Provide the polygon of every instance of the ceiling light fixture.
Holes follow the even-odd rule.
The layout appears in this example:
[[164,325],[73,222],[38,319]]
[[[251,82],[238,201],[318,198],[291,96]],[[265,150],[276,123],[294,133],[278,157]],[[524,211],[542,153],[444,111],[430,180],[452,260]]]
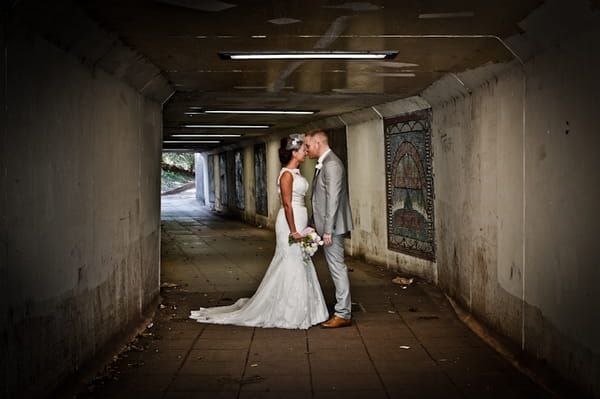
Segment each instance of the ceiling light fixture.
[[217,144],[221,142],[218,140],[206,140],[194,141],[190,141],[184,140],[186,141],[163,141],[164,144]]
[[223,59],[238,60],[285,60],[294,59],[298,60],[331,59],[377,60],[394,58],[399,53],[396,51],[286,51],[282,52],[219,52],[219,56]]
[[178,0],[155,0],[158,2],[181,7],[186,8],[202,11],[211,12],[216,12],[225,10],[229,8],[236,7],[236,4],[231,4],[221,1],[216,0],[208,1],[200,1]]
[[415,77],[416,75],[415,73],[409,72],[405,72],[397,73],[393,72],[387,73],[381,73],[377,72],[375,73],[371,73],[367,72],[369,73],[362,73],[362,75],[377,77]]
[[213,114],[263,114],[286,115],[310,115],[315,113],[317,111],[310,111],[280,110],[203,110],[205,111],[200,111],[184,112],[185,115],[190,115]]
[[269,125],[236,125],[232,124],[228,125],[221,125],[199,124],[185,124],[181,127],[188,128],[221,128],[225,129],[229,128],[250,129],[257,129],[268,128],[271,126]]
[[212,134],[173,134],[169,136],[172,137],[193,138],[204,138],[202,137],[211,138],[237,138],[243,136],[240,134],[226,134],[222,135]]
[[465,12],[458,12],[436,13],[431,13],[419,14],[418,18],[421,19],[432,19],[455,18],[464,18],[473,17],[475,12],[469,11]]
[[[234,89],[239,90],[265,90],[269,88],[266,86],[233,86]],[[292,86],[285,86],[280,89],[284,90],[292,90],[295,88]]]
[[163,148],[163,152],[168,152],[166,153],[175,152],[194,152],[194,148]]

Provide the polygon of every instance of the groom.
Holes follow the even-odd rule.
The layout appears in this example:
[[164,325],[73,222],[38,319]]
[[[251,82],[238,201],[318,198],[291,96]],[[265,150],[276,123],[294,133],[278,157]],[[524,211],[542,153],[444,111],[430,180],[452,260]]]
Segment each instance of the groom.
[[319,128],[306,133],[305,144],[308,155],[311,159],[318,159],[312,186],[312,202],[314,226],[317,232],[322,238],[324,242],[324,254],[335,286],[336,302],[334,316],[320,326],[327,328],[335,328],[349,326],[351,322],[351,302],[348,269],[344,261],[344,235],[353,228],[346,181],[346,173],[342,162],[339,158],[329,147],[327,134]]

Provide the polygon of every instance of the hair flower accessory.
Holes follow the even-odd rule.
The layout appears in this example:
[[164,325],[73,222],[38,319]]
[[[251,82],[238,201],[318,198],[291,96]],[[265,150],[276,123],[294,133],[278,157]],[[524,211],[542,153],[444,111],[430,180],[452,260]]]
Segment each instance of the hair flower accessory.
[[288,136],[288,138],[286,148],[286,150],[297,150],[301,147],[304,142],[305,135],[303,134],[292,134]]

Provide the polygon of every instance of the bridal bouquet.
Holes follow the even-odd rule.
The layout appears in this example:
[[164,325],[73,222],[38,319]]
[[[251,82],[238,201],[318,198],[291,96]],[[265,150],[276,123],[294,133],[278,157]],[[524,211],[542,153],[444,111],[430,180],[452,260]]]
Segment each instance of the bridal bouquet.
[[298,242],[293,239],[291,234],[289,240],[289,244],[299,243],[302,248],[304,261],[307,262],[316,252],[319,246],[324,244],[321,238],[317,233],[313,227],[307,227],[300,233],[302,237]]

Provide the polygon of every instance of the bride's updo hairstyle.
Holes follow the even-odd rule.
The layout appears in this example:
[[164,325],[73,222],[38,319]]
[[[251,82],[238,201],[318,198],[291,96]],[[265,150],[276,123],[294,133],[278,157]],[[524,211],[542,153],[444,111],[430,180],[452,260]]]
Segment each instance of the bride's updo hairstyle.
[[279,158],[282,165],[286,165],[291,159],[293,151],[297,151],[301,147],[304,142],[304,135],[300,134],[292,134],[288,136],[281,139],[279,151]]

